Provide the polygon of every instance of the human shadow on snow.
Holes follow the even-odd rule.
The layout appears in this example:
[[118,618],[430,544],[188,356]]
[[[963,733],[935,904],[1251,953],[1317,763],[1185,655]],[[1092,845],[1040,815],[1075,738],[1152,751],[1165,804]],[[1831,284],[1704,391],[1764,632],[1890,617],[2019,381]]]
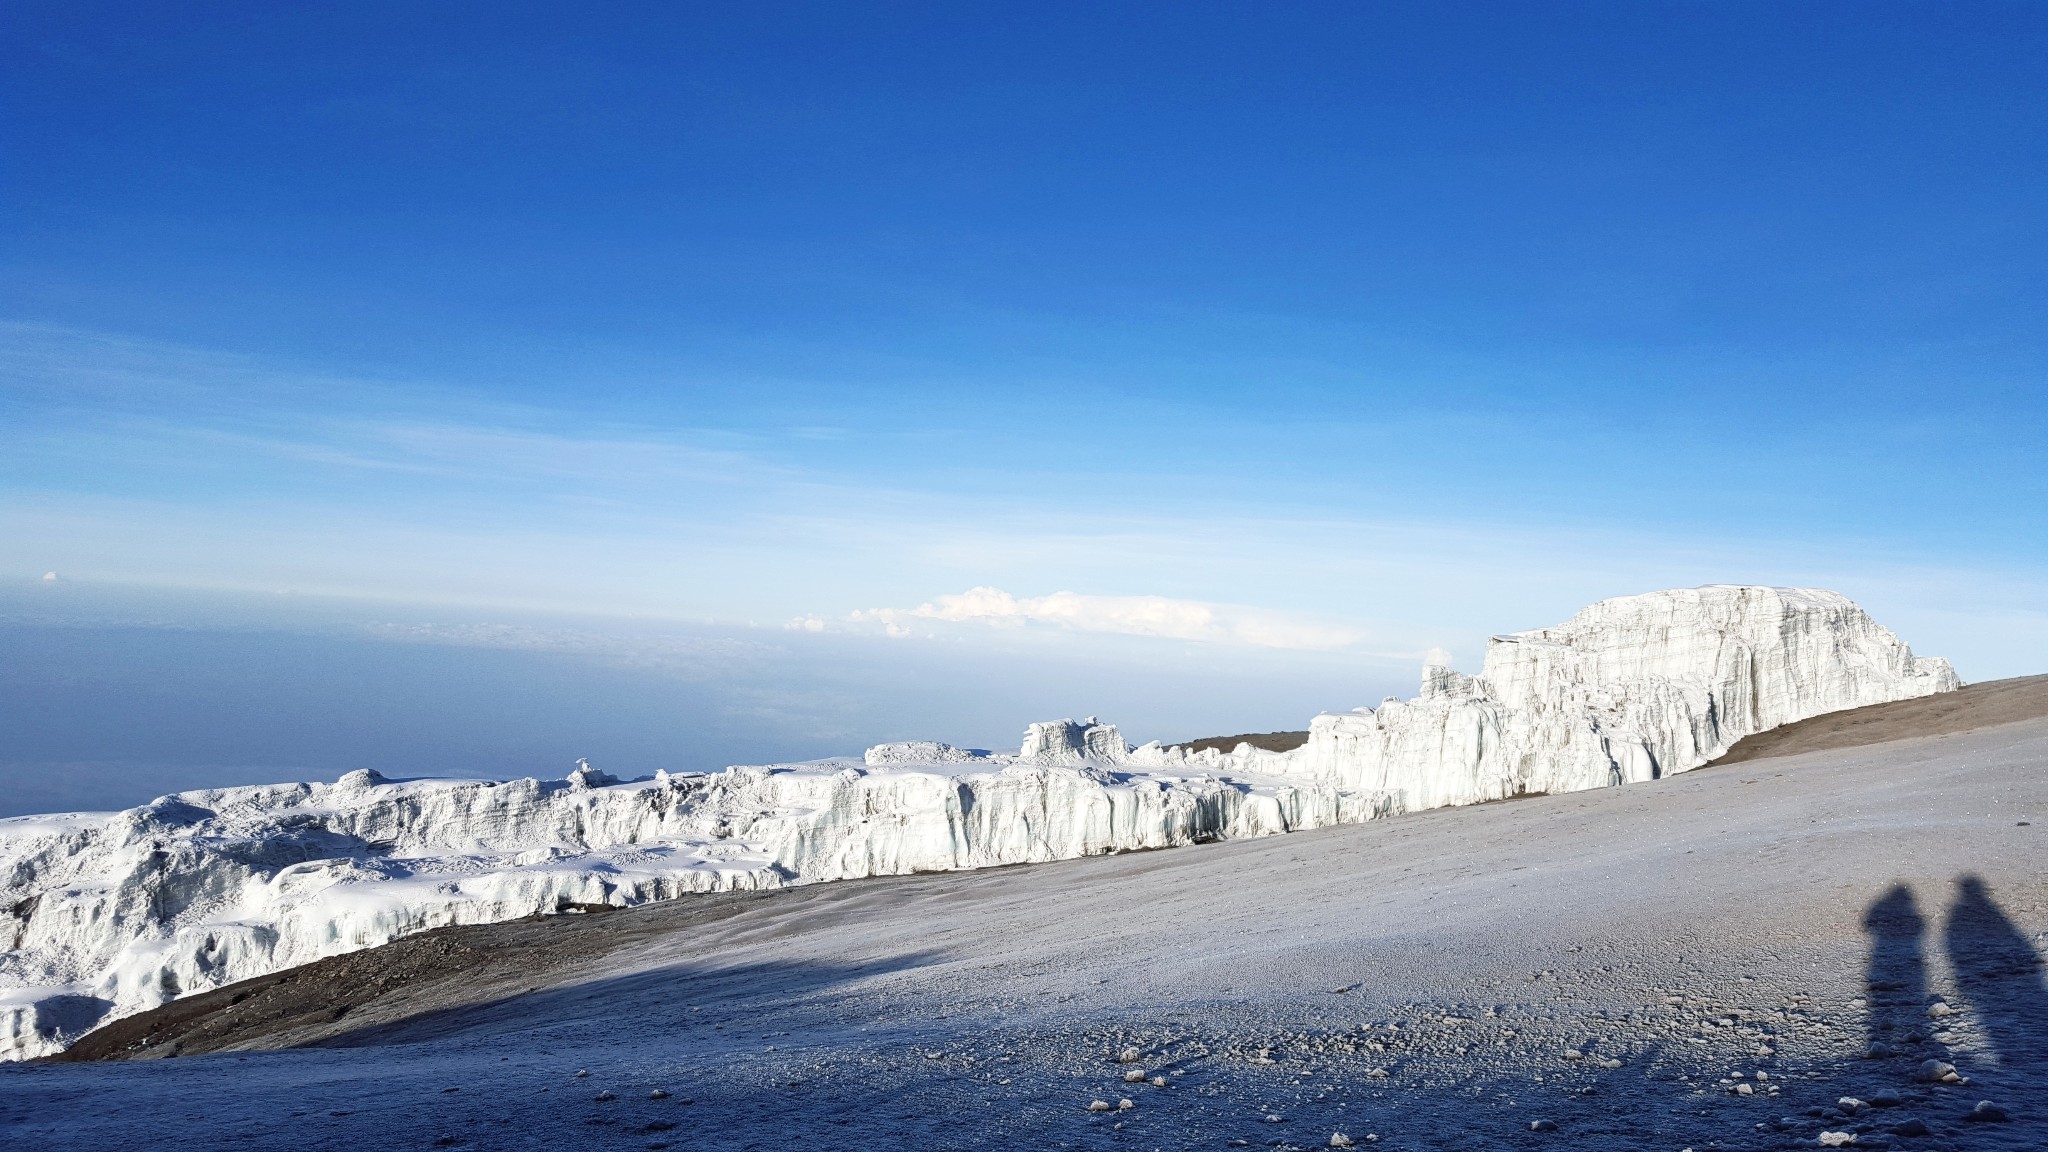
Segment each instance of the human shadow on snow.
[[2048,1141],[2048,1086],[2042,1074],[2048,1047],[2048,986],[2043,986],[2043,961],[2027,937],[2001,909],[1983,878],[1966,874],[1958,879],[1942,925],[1941,944],[1956,984],[1953,998],[1930,992],[1926,939],[1930,930],[1909,887],[1896,884],[1869,906],[1862,923],[1871,941],[1866,983],[1866,1059],[1879,1062],[1872,1070],[1906,1090],[1937,1093],[1921,1100],[1930,1130],[1918,1131],[1903,1108],[1895,1123],[1874,1123],[1866,1112],[1859,1144],[1870,1144],[1872,1130],[1907,1145],[1948,1146],[1942,1138],[1961,1138],[1977,1123],[2002,1125],[1998,1132],[2027,1142],[2029,1132]]

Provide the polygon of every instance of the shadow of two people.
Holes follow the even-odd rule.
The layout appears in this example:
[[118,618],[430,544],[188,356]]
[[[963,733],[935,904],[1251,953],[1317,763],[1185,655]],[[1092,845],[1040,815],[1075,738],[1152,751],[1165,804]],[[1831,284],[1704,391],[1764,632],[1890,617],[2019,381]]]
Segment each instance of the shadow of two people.
[[1942,940],[1961,1010],[1929,991],[1927,952],[1922,942],[1929,928],[1909,887],[1896,884],[1868,907],[1862,923],[1872,942],[1867,973],[1868,1057],[1911,1064],[1908,1075],[1920,1080],[1938,1080],[1946,1063],[1971,1082],[1970,1100],[1996,1098],[1994,1105],[1959,1118],[1993,1120],[2005,1115],[2040,1122],[2048,1086],[2042,1071],[2048,1063],[2048,985],[2043,978],[2044,962],[2025,933],[2005,914],[1980,876],[1959,877],[1942,929]]

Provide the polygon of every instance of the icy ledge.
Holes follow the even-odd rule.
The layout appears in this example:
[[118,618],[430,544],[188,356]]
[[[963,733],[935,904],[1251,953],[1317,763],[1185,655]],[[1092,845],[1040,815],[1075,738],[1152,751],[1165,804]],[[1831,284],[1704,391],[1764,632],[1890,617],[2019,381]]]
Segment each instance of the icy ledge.
[[581,764],[565,781],[389,780],[365,770],[337,781],[186,792],[125,811],[0,820],[0,1058],[13,1060],[57,1051],[95,1025],[189,994],[434,927],[671,898],[688,893],[1037,861],[1290,831],[1446,805],[1626,783],[1701,766],[1742,736],[1825,712],[1955,689],[1959,682],[1946,660],[1919,657],[1842,595],[1824,591],[1715,586],[1601,601],[1558,627],[1494,638],[1476,678],[1430,666],[1417,699],[1315,718],[1306,745],[1288,753],[1128,748],[1112,725],[1064,720],[1032,725],[1015,756],[921,742],[877,746],[863,756],[618,782]]

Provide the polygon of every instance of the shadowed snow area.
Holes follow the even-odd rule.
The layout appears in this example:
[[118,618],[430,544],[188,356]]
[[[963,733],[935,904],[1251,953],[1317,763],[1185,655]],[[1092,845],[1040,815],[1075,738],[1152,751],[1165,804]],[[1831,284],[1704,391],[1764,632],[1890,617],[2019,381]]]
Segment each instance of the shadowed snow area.
[[[305,1012],[264,1009],[238,1034],[225,1001],[264,1004],[263,980],[215,994],[214,1010],[156,1030],[153,1049],[318,1040],[324,1047],[231,1051],[166,1060],[0,1066],[0,1130],[12,1145],[50,1148],[187,1147],[768,1149],[798,1140],[837,1147],[1150,1149],[1264,1147],[1703,1149],[1850,1147],[2023,1149],[2048,1144],[2048,875],[2048,707],[2028,720],[1718,767],[1622,787],[1428,812],[1289,835],[973,872],[853,881],[461,929],[402,941],[381,970],[368,952],[323,962],[358,966],[290,990]],[[115,1026],[149,1035],[146,1015]]]

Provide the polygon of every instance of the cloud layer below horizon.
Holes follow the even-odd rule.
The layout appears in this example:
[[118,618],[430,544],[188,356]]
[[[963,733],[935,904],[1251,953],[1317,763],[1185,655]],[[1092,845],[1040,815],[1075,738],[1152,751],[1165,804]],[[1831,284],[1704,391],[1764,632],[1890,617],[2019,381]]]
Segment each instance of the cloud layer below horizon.
[[1369,631],[1342,623],[1270,610],[1153,595],[1109,596],[1060,591],[1041,596],[1020,598],[1000,588],[979,585],[962,593],[942,595],[911,609],[881,608],[855,611],[852,620],[880,622],[897,634],[905,634],[914,622],[978,623],[996,627],[1050,625],[1075,631],[1202,642],[1230,643],[1273,649],[1323,651],[1356,647],[1370,640]]

